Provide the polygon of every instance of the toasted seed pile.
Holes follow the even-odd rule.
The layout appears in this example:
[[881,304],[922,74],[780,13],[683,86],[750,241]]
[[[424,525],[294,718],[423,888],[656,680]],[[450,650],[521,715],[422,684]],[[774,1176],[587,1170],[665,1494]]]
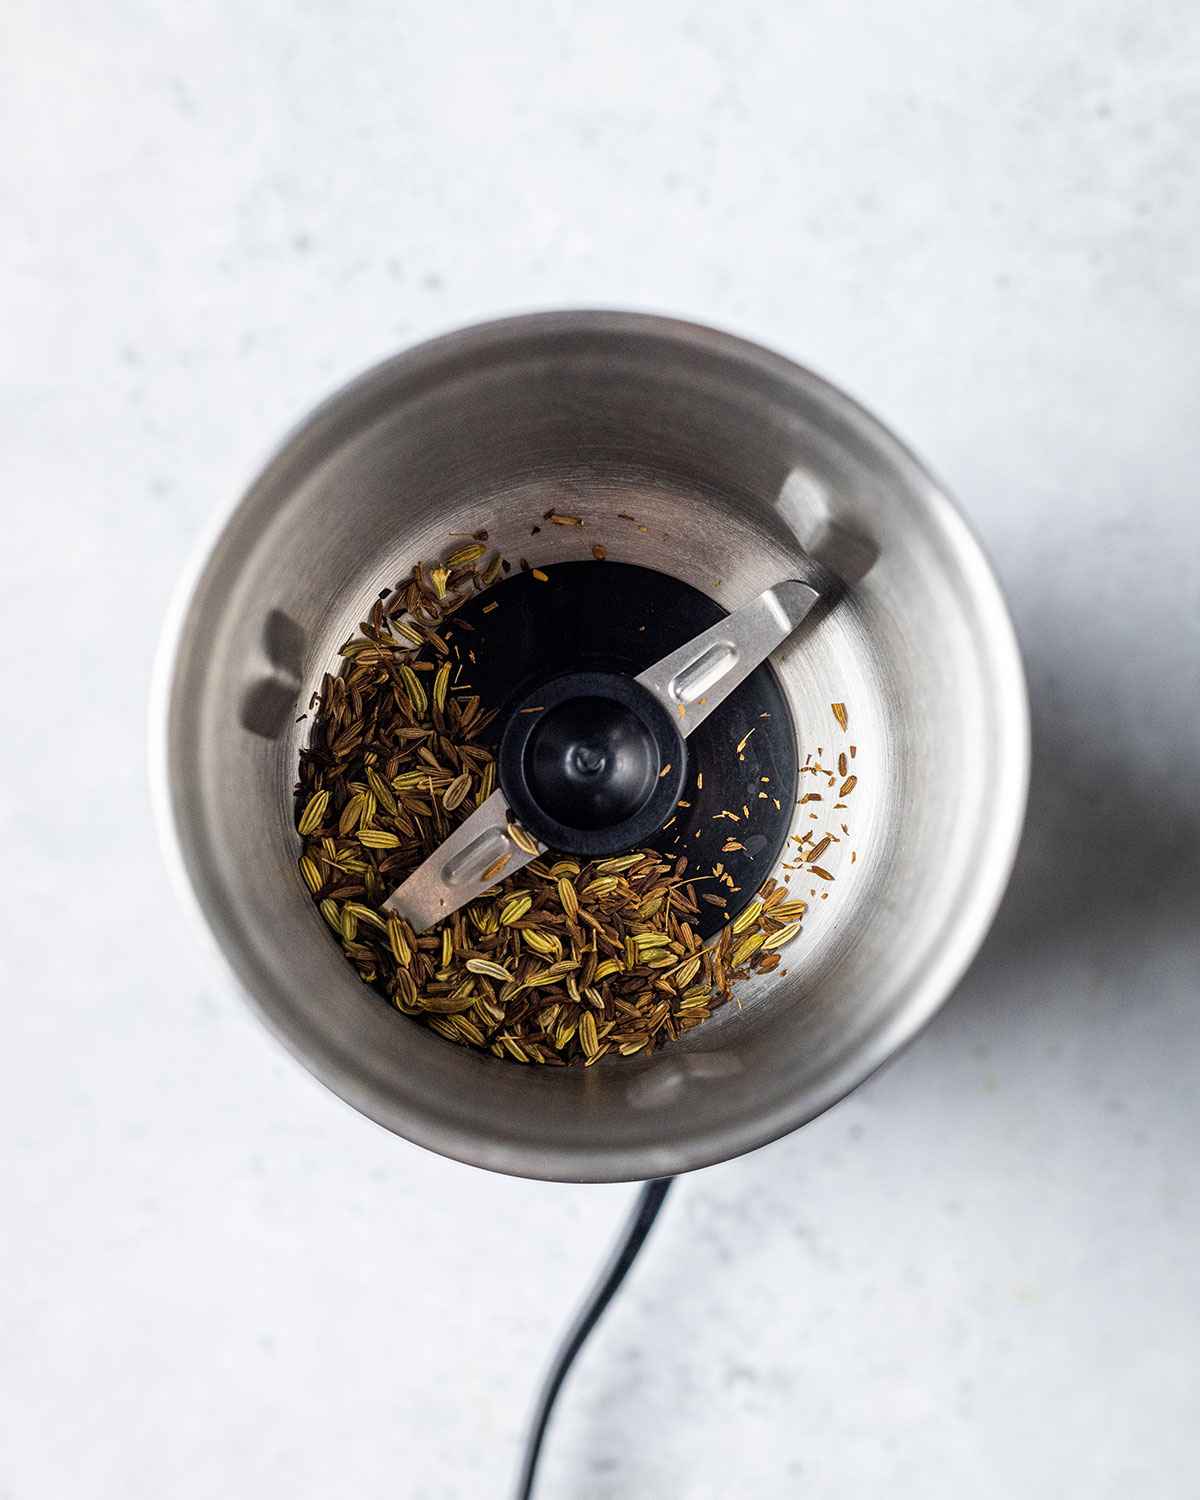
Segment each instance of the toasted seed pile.
[[301,752],[295,823],[304,845],[298,868],[320,910],[363,980],[447,1039],[522,1063],[591,1065],[607,1055],[645,1055],[700,1023],[729,999],[736,980],[779,966],[782,947],[798,933],[806,905],[772,879],[707,948],[692,927],[706,878],[689,875],[686,856],[671,862],[648,849],[590,863],[546,853],[421,937],[382,902],[495,788],[494,756],[478,739],[492,718],[469,688],[454,625],[443,624],[461,601],[500,578],[504,565],[496,555],[483,567],[485,532],[430,569],[419,566],[394,595],[376,602],[358,634],[341,648],[344,671],[323,677],[308,747]]

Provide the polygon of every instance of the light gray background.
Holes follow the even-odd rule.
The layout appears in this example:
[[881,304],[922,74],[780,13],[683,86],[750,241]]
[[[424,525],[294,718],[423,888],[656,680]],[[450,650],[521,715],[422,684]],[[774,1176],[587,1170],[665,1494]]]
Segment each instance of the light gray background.
[[720,324],[792,354],[849,388],[907,437],[959,495],[998,564],[1027,655],[1037,738],[1030,822],[1010,898],[970,978],[916,1046],[849,1101],[788,1141],[682,1182],[626,1294],[587,1353],[555,1425],[540,1496],[578,1499],[1189,1497],[1200,1487],[1197,920],[1200,475],[1200,13],[1192,3],[681,4],[61,4],[8,0],[3,11],[2,541],[0,571],[2,894],[0,1495],[9,1498],[504,1497],[539,1370],[632,1193],[511,1182],[439,1160],[386,1135],[319,1089],[259,1031],[165,885],[145,793],[144,708],[158,623],[185,558],[284,429],[337,383],[397,347],[460,323],[514,310],[580,304],[658,309]]

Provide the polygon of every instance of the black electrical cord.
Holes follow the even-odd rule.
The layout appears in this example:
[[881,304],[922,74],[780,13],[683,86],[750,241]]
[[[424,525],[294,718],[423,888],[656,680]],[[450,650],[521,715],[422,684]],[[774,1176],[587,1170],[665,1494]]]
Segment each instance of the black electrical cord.
[[614,1247],[608,1263],[566,1334],[546,1376],[530,1426],[514,1500],[531,1500],[536,1468],[554,1403],[573,1362],[631,1267],[657,1216],[674,1178],[649,1180],[641,1188],[633,1211],[620,1238]]

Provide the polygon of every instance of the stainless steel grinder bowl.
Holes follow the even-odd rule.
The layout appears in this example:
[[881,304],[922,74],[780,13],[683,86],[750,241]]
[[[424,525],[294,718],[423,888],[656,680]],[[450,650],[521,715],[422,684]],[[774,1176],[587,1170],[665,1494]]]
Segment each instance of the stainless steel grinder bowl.
[[[962,517],[919,462],[869,414],[816,375],[740,339],[668,319],[602,311],[518,317],[456,332],[393,358],[340,390],[289,436],[227,520],[167,629],[156,692],[156,793],[169,843],[202,913],[261,1018],[314,1075],[353,1106],[403,1137],[460,1160],[516,1175],[575,1181],[630,1180],[673,1174],[743,1153],[801,1125],[856,1086],[915,1033],[945,999],[980,943],[1005,885],[1022,822],[1028,777],[1028,709],[1018,649],[998,586]],[[793,714],[800,756],[853,740],[858,785],[843,814],[851,834],[822,860],[836,878],[819,892],[784,964],[675,1045],[585,1070],[524,1067],[457,1048],[399,1014],[357,978],[320,918],[298,873],[292,794],[309,696],[372,600],[420,560],[443,554],[449,535],[484,528],[506,556],[547,563],[588,555],[591,546],[689,581],[731,610],[818,555],[851,582],[846,598],[779,650],[773,662]],[[550,507],[585,516],[586,529],[534,526]],[[847,704],[850,734],[836,738],[830,703]]]

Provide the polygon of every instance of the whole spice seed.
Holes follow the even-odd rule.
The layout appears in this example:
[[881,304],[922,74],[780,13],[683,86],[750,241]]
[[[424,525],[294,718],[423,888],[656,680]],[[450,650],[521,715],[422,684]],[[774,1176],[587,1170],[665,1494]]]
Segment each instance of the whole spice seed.
[[369,805],[368,794],[359,792],[350,797],[343,808],[338,821],[339,834],[346,835],[352,832],[365,817],[369,821],[368,809]]
[[411,964],[413,955],[409,932],[405,931],[407,926],[395,913],[389,915],[387,926],[389,946],[396,961],[402,968],[406,968]]
[[513,896],[502,906],[498,920],[503,924],[510,925],[517,922],[528,913],[532,906],[533,896],[525,891]]
[[441,712],[445,709],[446,699],[450,678],[451,666],[448,661],[438,671],[434,680],[433,699],[435,709]]
[[470,788],[471,780],[471,772],[467,771],[455,778],[447,788],[443,795],[442,802],[445,811],[452,811],[463,802]]
[[504,983],[510,982],[513,977],[509,970],[499,964],[486,959],[478,958],[468,958],[465,967],[471,972],[492,978]]
[[311,833],[320,826],[326,809],[330,800],[330,794],[328,790],[322,790],[314,793],[304,808],[297,825],[298,832],[302,835]]
[[557,889],[558,897],[568,921],[575,921],[579,914],[579,903],[574,887],[566,876],[561,876],[557,882]]
[[510,821],[507,827],[507,834],[512,843],[519,849],[526,853],[534,855],[538,854],[540,846],[536,840],[522,828],[518,822]]
[[801,923],[796,921],[776,930],[764,939],[761,946],[764,950],[770,950],[781,947],[792,940],[801,931]]
[[[643,850],[588,862],[538,852],[537,842],[514,823],[507,828],[512,845],[538,857],[421,937],[381,903],[495,787],[494,757],[478,738],[492,718],[461,680],[464,668],[439,626],[466,599],[507,571],[498,553],[480,570],[482,546],[459,546],[440,567],[420,568],[371,609],[360,633],[344,644],[342,674],[326,676],[315,699],[309,744],[301,753],[296,819],[301,839],[300,874],[356,972],[398,1007],[448,1040],[523,1065],[595,1064],[607,1057],[645,1057],[721,1008],[744,977],[776,968],[780,949],[798,935],[807,906],[772,879],[708,947],[701,945],[687,918],[701,900],[721,909],[737,885],[721,865],[713,873],[726,895],[689,885],[686,860]],[[501,878],[510,856],[504,854],[484,873],[487,881]],[[810,862],[830,845],[805,837]],[[830,882],[830,872],[810,863],[810,873]],[[853,790],[854,777],[844,779],[842,796]],[[811,762],[803,770],[830,775]]]
[[381,850],[399,848],[400,840],[396,833],[383,829],[365,829],[359,831],[357,836],[360,843],[370,849]]
[[735,934],[743,932],[756,922],[764,907],[764,900],[760,897],[754,897],[744,910],[730,925],[730,931]]
[[424,688],[412,667],[407,664],[401,664],[397,670],[407,693],[414,715],[423,716],[427,707],[427,700]]

